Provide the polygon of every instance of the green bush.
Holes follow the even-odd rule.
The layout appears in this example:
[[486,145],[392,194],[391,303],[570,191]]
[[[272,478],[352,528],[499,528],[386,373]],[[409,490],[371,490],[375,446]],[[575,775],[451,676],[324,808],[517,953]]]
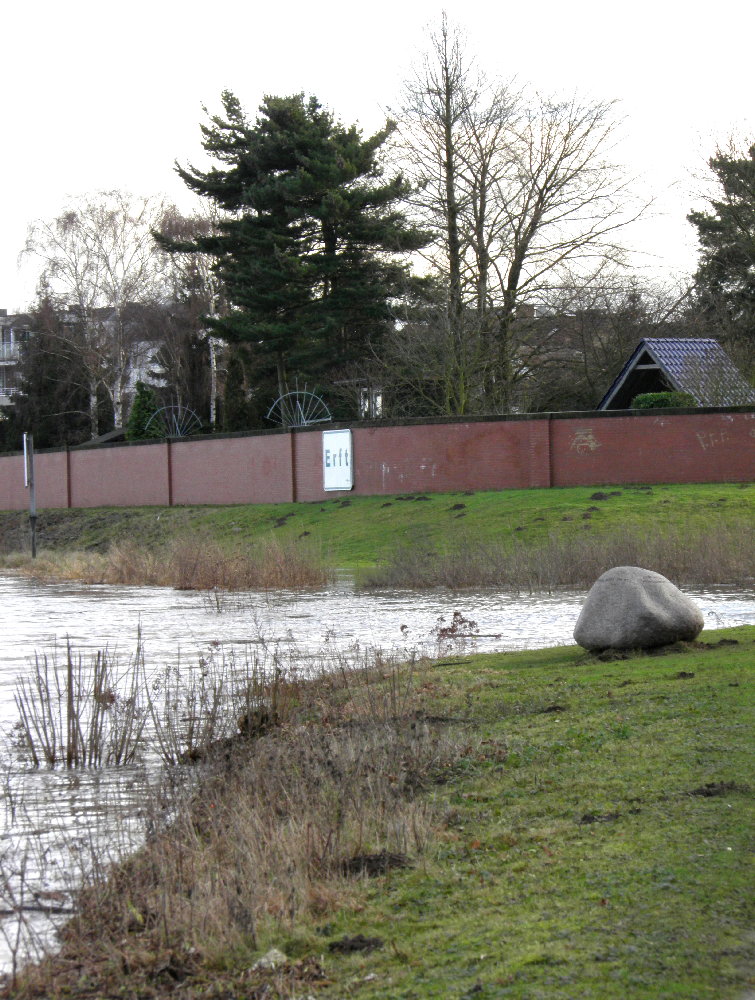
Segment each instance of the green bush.
[[147,425],[158,409],[158,403],[153,389],[141,381],[137,381],[135,395],[126,428],[126,439],[131,440],[162,437],[162,428],[154,422],[151,426]]
[[691,394],[680,391],[664,391],[659,392],[639,394],[632,400],[631,408],[636,409],[663,408],[688,408],[697,406],[696,400]]

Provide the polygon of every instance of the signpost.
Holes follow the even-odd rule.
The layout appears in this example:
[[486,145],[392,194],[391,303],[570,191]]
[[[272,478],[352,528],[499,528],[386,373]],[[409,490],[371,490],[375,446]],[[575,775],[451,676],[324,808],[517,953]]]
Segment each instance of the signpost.
[[34,470],[34,456],[33,435],[29,433],[24,433],[23,438],[24,460],[24,482],[25,488],[29,489],[29,515],[31,535],[31,552],[32,558],[36,558],[36,522],[37,518]]
[[352,435],[351,431],[347,429],[326,431],[322,433],[323,474],[323,490],[328,491],[336,491],[351,490],[354,484],[353,475],[353,458]]

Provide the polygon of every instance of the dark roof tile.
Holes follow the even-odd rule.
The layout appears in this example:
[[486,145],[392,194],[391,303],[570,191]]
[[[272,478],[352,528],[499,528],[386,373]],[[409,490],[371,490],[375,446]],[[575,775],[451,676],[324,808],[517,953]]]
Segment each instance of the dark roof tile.
[[755,391],[739,372],[717,340],[710,338],[645,338],[640,343],[600,403],[597,409],[609,409],[612,400],[646,351],[675,390],[690,393],[700,406],[731,406],[755,403]]

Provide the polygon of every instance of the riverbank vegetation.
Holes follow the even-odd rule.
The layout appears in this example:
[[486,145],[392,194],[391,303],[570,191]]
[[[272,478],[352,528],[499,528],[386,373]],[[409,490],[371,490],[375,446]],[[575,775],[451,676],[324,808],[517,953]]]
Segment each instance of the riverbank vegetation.
[[[33,565],[28,555],[28,517],[20,512],[0,512],[0,548],[6,565],[39,575],[130,583],[161,582],[176,586],[222,587],[241,586],[318,586],[330,566],[358,570],[380,568],[380,576],[372,579],[390,586],[467,586],[491,584],[522,589],[586,584],[607,564],[640,562],[683,582],[748,584],[752,580],[755,491],[749,484],[700,484],[517,490],[362,497],[345,495],[315,503],[205,507],[44,510],[38,514],[38,545],[44,556]],[[256,558],[268,568],[258,572],[259,583],[245,582],[248,564]],[[179,568],[172,576],[166,570],[173,563]]]
[[580,587],[588,589],[602,573],[615,566],[639,566],[659,572],[679,585],[700,587],[725,583],[748,587],[755,583],[755,535],[745,523],[714,523],[686,528],[666,526],[650,532],[645,528],[630,527],[621,532],[607,534],[583,533],[552,537],[530,546],[515,542],[482,543],[467,534],[435,548],[421,542],[397,546],[385,563],[365,576],[363,585],[376,588],[431,587],[496,587],[509,592],[550,592],[558,588]]
[[90,879],[56,956],[26,970],[3,995],[26,998],[143,997],[376,998],[493,997],[605,1000],[673,996],[734,1000],[753,981],[752,894],[745,858],[752,827],[754,627],[703,633],[700,641],[650,653],[594,657],[575,647],[506,654],[464,655],[462,638],[438,660],[417,659],[404,666],[379,657],[342,662],[339,669],[290,689],[281,718],[219,747],[197,766],[194,783],[174,782],[155,809],[151,836],[138,854]]
[[76,580],[90,584],[111,584],[167,586],[182,590],[241,590],[304,589],[324,586],[329,578],[329,572],[313,545],[294,545],[291,541],[263,538],[255,544],[244,543],[233,547],[217,543],[204,533],[174,539],[170,543],[153,548],[132,540],[114,542],[104,551],[42,551],[34,561],[26,555],[12,554],[5,559],[4,567],[41,580]]

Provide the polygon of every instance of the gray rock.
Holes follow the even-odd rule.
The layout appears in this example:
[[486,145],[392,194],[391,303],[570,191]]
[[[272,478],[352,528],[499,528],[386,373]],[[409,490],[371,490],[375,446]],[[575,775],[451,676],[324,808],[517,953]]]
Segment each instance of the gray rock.
[[273,970],[278,967],[285,964],[288,960],[287,956],[282,952],[276,948],[272,948],[264,955],[258,959],[256,963],[251,967],[255,970]]
[[577,643],[588,650],[652,648],[680,641],[691,641],[700,633],[704,624],[703,616],[697,605],[661,574],[637,567],[623,566],[611,569],[598,578],[588,594],[574,630],[574,637]]

